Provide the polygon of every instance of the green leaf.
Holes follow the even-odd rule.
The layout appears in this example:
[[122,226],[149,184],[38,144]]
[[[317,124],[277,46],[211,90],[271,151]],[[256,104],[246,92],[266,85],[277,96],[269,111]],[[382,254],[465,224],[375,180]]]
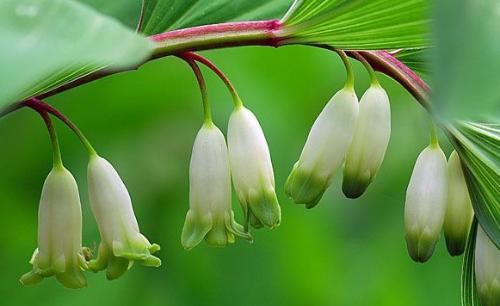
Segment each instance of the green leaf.
[[498,0],[471,1],[467,0],[441,0],[435,2],[436,14],[434,27],[435,35],[433,58],[435,73],[433,80],[435,92],[434,99],[441,116],[447,119],[476,119],[488,114],[500,115],[500,95],[498,77],[500,70],[500,62],[498,58],[500,51],[500,5]]
[[287,9],[291,4],[293,0],[188,0],[184,1],[168,0],[146,0],[143,28],[144,33],[150,35],[170,30],[195,26],[233,21],[261,20],[279,18],[284,15]]
[[283,21],[288,27],[288,35],[291,41],[297,43],[326,44],[335,48],[346,49],[384,49],[419,48],[428,46],[428,0],[423,0],[297,0]]
[[142,0],[115,0],[111,1],[95,0],[77,0],[77,1],[88,5],[96,9],[101,13],[112,17],[118,20],[123,24],[128,27],[134,30],[138,27],[137,26],[141,12]]
[[408,49],[398,50],[392,54],[396,57],[396,58],[407,66],[419,75],[423,79],[428,83],[429,77],[429,48],[420,48],[418,49]]
[[0,67],[0,106],[40,94],[68,82],[105,67],[116,68],[137,64],[149,56],[153,44],[143,37],[129,30],[114,20],[97,12],[87,6],[71,0],[1,0],[0,5]]
[[481,124],[470,122],[461,122],[447,128],[451,134],[451,139],[465,166],[464,169],[475,213],[478,220],[482,227],[494,243],[500,248],[500,125],[494,124]]
[[462,301],[462,306],[481,306],[476,287],[474,266],[475,268],[475,262],[474,258],[475,254],[475,247],[477,228],[478,224],[476,219],[474,219],[469,233],[465,252],[463,260],[462,269],[461,281]]

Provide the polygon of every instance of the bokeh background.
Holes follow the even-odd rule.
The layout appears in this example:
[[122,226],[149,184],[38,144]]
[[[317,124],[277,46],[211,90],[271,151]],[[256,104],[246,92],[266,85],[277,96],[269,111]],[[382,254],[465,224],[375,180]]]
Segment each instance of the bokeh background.
[[[342,196],[340,172],[318,206],[310,211],[291,202],[283,193],[284,181],[299,155],[310,127],[326,102],[343,85],[345,73],[339,58],[331,52],[304,47],[285,47],[278,50],[259,46],[203,52],[224,70],[238,89],[244,102],[257,115],[266,134],[274,163],[278,195],[282,208],[282,224],[277,230],[254,230],[254,244],[240,241],[224,249],[214,249],[202,244],[187,253],[180,244],[180,236],[188,204],[188,167],[192,144],[202,121],[201,99],[194,77],[186,63],[172,57],[148,63],[136,71],[119,74],[69,91],[47,100],[66,114],[83,130],[101,155],[113,162],[128,186],[142,231],[151,241],[161,244],[162,267],[155,269],[136,265],[119,280],[106,281],[104,273],[87,273],[89,288],[75,291],[63,288],[53,279],[46,279],[36,287],[25,288],[17,281],[20,276],[32,268],[28,262],[36,244],[37,207],[42,184],[51,167],[51,153],[47,133],[40,118],[31,110],[22,110],[0,120],[0,282],[0,305],[9,305],[146,305],[150,306],[223,305],[251,306],[260,305],[375,305],[396,306],[460,305],[460,258],[450,258],[445,251],[444,239],[440,240],[433,258],[425,265],[413,263],[407,255],[404,238],[403,217],[405,191],[416,157],[428,142],[428,120],[423,110],[403,88],[385,76],[379,76],[391,99],[393,132],[386,158],[377,179],[361,199],[349,200]],[[76,138],[62,124],[57,124],[64,161],[79,183],[84,215],[84,245],[92,246],[100,242],[97,228],[89,208],[86,187],[86,153]],[[231,108],[231,99],[221,82],[205,69],[216,124],[225,132]],[[368,87],[368,76],[359,63],[354,63],[358,96]],[[235,198],[233,207],[241,221],[241,210]],[[450,153],[448,143],[443,147]]]

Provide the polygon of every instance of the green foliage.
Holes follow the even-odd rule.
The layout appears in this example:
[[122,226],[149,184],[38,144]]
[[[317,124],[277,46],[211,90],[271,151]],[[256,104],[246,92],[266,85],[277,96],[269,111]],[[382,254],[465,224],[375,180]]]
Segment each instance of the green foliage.
[[462,286],[462,306],[481,306],[478,295],[476,287],[475,278],[475,259],[474,261],[475,253],[475,246],[476,236],[478,224],[477,219],[474,219],[469,234],[465,252],[463,260],[461,280]]
[[232,21],[251,20],[262,20],[276,18],[280,18],[291,4],[291,0],[195,0],[180,1],[170,0],[146,0],[144,20],[142,29],[145,34],[154,34],[170,30],[194,26]]
[[152,45],[145,39],[127,29],[114,20],[72,0],[3,0],[0,4],[0,66],[2,70],[0,76],[0,106],[41,93],[104,67],[115,68],[138,63],[149,55]]
[[429,78],[429,48],[419,48],[417,49],[406,49],[396,52],[394,55],[397,59],[403,63],[419,75],[423,79],[428,82]]
[[297,0],[284,18],[285,24],[289,26],[288,34],[294,43],[326,44],[339,49],[377,49],[416,48],[428,46],[428,15],[428,0],[332,0],[328,1],[320,0]]
[[458,123],[454,126],[449,128],[456,149],[466,167],[464,168],[475,213],[482,227],[495,244],[500,248],[500,125],[497,124],[493,125],[473,123]]
[[465,0],[441,0],[435,2],[436,9],[434,29],[435,29],[435,46],[433,53],[433,68],[435,72],[432,84],[435,92],[434,99],[442,117],[449,119],[475,119],[486,114],[500,115],[500,92],[498,88],[498,74],[500,70],[500,62],[498,58],[500,51],[500,23],[499,12],[500,8],[498,0],[471,1]]
[[111,1],[95,0],[75,0],[88,5],[94,8],[103,14],[107,15],[116,19],[126,26],[134,30],[136,29],[140,18],[142,4],[142,0],[115,0]]

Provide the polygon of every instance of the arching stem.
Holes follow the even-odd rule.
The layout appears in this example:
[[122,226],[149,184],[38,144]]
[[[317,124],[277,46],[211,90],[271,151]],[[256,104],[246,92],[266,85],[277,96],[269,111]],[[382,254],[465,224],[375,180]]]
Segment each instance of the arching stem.
[[208,124],[212,123],[212,117],[211,110],[208,97],[207,89],[205,80],[199,67],[193,59],[186,57],[180,56],[178,56],[184,60],[189,64],[195,75],[199,86],[202,98],[204,117],[204,124]]
[[[157,43],[152,55],[146,62],[163,57],[180,54],[184,52],[207,50],[238,46],[253,46],[251,45],[278,47],[284,46],[288,43],[279,38],[279,32],[283,24],[278,20],[268,20],[264,21],[225,23],[201,26],[166,32],[148,37]],[[383,73],[394,79],[406,88],[426,109],[431,110],[431,105],[429,101],[430,87],[418,75],[388,52],[383,50],[377,51],[345,51],[348,56],[359,60],[360,56],[367,60],[375,70]],[[135,66],[116,70],[103,69],[50,90],[38,96],[40,100],[104,77],[117,73],[136,69],[144,63]],[[332,49],[333,47],[325,45],[313,45],[311,46]]]
[[90,156],[97,155],[96,151],[85,136],[77,126],[68,118],[56,109],[50,105],[38,99],[34,98],[29,100],[18,103],[16,103],[16,109],[23,107],[29,107],[39,112],[43,112],[48,113],[56,117],[60,120],[66,125],[75,133],[87,150]]
[[339,55],[346,69],[347,77],[346,81],[345,88],[350,89],[354,89],[354,75],[351,64],[345,52],[340,50],[335,50]]
[[377,86],[380,85],[378,80],[374,69],[371,65],[363,56],[356,52],[352,52],[353,56],[362,63],[365,68],[367,71],[370,77],[371,83],[372,86],[377,85]]
[[201,63],[210,69],[221,79],[228,89],[233,99],[234,105],[237,107],[242,106],[242,102],[238,94],[236,89],[227,76],[212,62],[206,58],[193,52],[186,52],[181,54],[181,57],[191,59],[197,61]]
[[53,152],[53,167],[56,168],[63,168],[63,164],[61,156],[59,143],[57,135],[51,119],[47,112],[43,110],[39,109],[35,109],[33,110],[37,111],[42,118],[48,130]]

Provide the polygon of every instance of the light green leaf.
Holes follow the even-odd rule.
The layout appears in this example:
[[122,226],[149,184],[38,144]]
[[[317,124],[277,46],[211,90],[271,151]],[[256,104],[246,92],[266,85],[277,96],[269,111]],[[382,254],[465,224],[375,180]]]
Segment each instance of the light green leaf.
[[170,30],[208,24],[236,21],[264,20],[268,19],[279,18],[285,13],[288,7],[292,4],[292,0],[188,0],[184,1],[166,0],[146,0],[143,28],[144,33],[150,35]]
[[134,30],[138,27],[137,26],[141,12],[142,0],[114,0],[110,1],[102,0],[77,0],[77,1],[88,5],[94,8],[103,14],[107,15],[116,19],[126,26]]
[[474,269],[475,265],[474,261],[475,251],[475,247],[477,228],[478,224],[476,219],[474,219],[469,233],[465,252],[463,260],[462,269],[461,282],[462,286],[462,306],[481,306],[476,288],[475,273]]
[[384,49],[419,48],[428,46],[428,0],[297,0],[284,19],[285,24],[289,27],[287,35],[293,43],[326,44],[336,48],[345,49]]
[[129,30],[114,20],[101,14],[87,6],[71,0],[1,0],[0,5],[0,82],[0,106],[40,94],[65,83],[105,67],[115,68],[138,64],[151,53],[152,43],[143,37]]
[[435,31],[435,48],[433,54],[433,58],[435,73],[433,80],[433,86],[435,90],[434,99],[441,116],[447,119],[476,119],[487,114],[492,114],[498,118],[500,114],[500,96],[499,83],[500,61],[498,57],[500,53],[500,2],[496,0],[473,1],[465,0],[440,0],[435,2],[436,14],[434,27]]
[[500,248],[500,125],[481,124],[469,122],[461,122],[447,128],[451,134],[451,139],[465,166],[464,169],[475,213],[478,220],[482,227],[494,243]]

